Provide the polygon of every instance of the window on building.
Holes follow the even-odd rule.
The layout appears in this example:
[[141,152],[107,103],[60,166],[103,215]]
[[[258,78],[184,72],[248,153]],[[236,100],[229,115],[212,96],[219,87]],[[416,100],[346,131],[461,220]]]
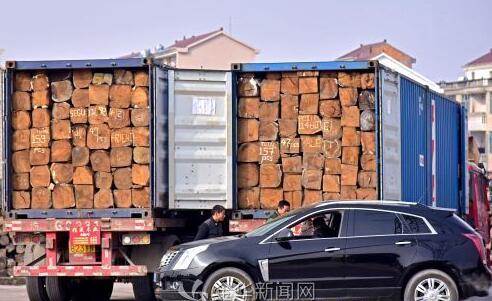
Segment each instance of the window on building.
[[466,108],[469,113],[470,111],[469,100],[469,96],[467,94],[463,94],[462,97],[462,102],[463,104]]
[[474,80],[475,78],[475,72],[471,72],[471,80]]
[[489,102],[489,113],[491,113],[492,115],[492,92],[490,93]]
[[489,79],[492,79],[492,71],[489,71]]
[[490,132],[488,133],[489,139],[489,153],[491,153],[492,155],[492,133]]

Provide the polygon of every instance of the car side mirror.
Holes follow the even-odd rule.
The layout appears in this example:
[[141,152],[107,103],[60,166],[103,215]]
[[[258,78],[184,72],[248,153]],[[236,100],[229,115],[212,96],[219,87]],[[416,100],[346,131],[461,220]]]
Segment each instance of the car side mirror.
[[294,236],[291,230],[287,228],[280,231],[275,239],[275,240],[280,242],[284,241],[288,241],[289,240]]

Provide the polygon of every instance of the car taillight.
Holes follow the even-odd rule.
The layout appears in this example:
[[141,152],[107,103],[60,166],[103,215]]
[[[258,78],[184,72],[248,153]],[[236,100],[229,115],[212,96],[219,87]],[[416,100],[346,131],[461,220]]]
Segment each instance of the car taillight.
[[467,233],[463,235],[472,241],[476,249],[479,254],[481,259],[484,264],[487,264],[486,253],[486,251],[482,241],[482,239],[479,235],[470,233]]

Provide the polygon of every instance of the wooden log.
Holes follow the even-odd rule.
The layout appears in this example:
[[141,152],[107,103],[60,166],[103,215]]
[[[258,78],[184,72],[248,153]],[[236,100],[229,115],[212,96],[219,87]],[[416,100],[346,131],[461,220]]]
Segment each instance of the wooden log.
[[375,132],[362,132],[361,134],[361,138],[362,150],[364,154],[374,154],[376,153],[376,149]]
[[340,176],[338,175],[324,175],[323,178],[323,190],[324,192],[328,192],[339,193],[340,191]]
[[322,129],[322,123],[320,117],[317,115],[299,115],[298,118],[298,133],[302,135],[305,134],[315,134],[321,131]]
[[341,124],[342,126],[355,127],[359,127],[360,125],[360,112],[358,107],[356,106],[342,106],[342,111]]
[[338,80],[335,78],[331,78],[323,77],[319,79],[320,85],[320,99],[333,99],[337,97],[338,95]]
[[280,99],[280,80],[274,80],[266,79],[261,82],[260,96],[262,101],[279,101]]
[[149,128],[147,127],[135,127],[132,129],[133,137],[133,146],[149,146],[150,141],[149,138]]
[[284,173],[301,173],[302,171],[302,161],[300,156],[294,156],[292,157],[283,157],[282,160],[282,169]]
[[374,73],[365,73],[361,74],[361,88],[364,89],[374,89],[375,85],[375,77]]
[[73,73],[73,83],[75,87],[80,89],[84,88],[88,88],[91,82],[93,77],[91,69],[80,69],[78,70],[74,70]]
[[148,87],[149,85],[149,76],[147,71],[136,71],[134,74],[134,78],[135,86],[140,87]]
[[149,119],[150,121],[149,113],[149,109],[145,108],[141,109],[135,108],[131,110],[131,122],[133,126],[138,127],[145,126],[149,126]]
[[95,173],[95,184],[97,188],[110,189],[112,186],[113,181],[113,177],[111,173],[109,172],[104,172],[100,171]]
[[238,200],[239,208],[242,209],[255,209],[260,208],[260,200],[259,202],[260,194],[260,190],[257,186],[252,188],[246,189],[240,189],[238,192]]
[[93,106],[88,107],[88,120],[90,124],[101,124],[107,122],[109,117],[108,116],[108,111],[106,106],[102,105],[97,105]]
[[282,94],[281,97],[281,118],[284,119],[297,119],[299,114],[299,97],[295,95],[286,95]]
[[342,185],[341,188],[340,194],[340,198],[344,200],[353,200],[357,198],[356,189],[357,191],[357,186],[346,186]]
[[47,187],[50,185],[51,181],[51,176],[50,171],[47,165],[43,165],[39,166],[35,166],[31,168],[30,173],[30,185],[33,187]]
[[113,147],[132,146],[133,144],[133,133],[132,128],[128,127],[126,128],[116,129],[112,130],[111,135],[111,146]]
[[94,208],[101,209],[110,208],[114,207],[113,196],[112,191],[109,189],[99,189],[99,190],[94,196]]
[[260,104],[260,102],[258,97],[244,97],[239,99],[238,106],[238,116],[242,118],[259,118]]
[[150,152],[148,147],[134,147],[133,150],[133,159],[135,163],[142,164],[149,164],[150,162]]
[[149,104],[149,101],[148,88],[144,87],[137,87],[132,91],[131,98],[131,103],[132,107],[137,108],[148,108]]
[[260,142],[260,164],[271,164],[279,162],[280,154],[279,146],[278,142],[269,141],[267,142]]
[[261,165],[260,166],[260,187],[273,188],[279,187],[282,181],[282,176],[281,165],[279,164],[263,164]]
[[12,188],[15,190],[28,190],[30,187],[30,181],[29,179],[30,173],[13,173],[12,178]]
[[32,97],[31,99],[33,108],[48,108],[48,107],[50,104],[50,97],[49,92],[48,90],[45,90],[41,91],[36,91],[32,93]]
[[58,140],[53,142],[51,145],[51,162],[67,162],[71,160],[71,156],[72,150],[71,144],[69,140]]
[[70,139],[71,137],[71,125],[69,120],[52,120],[51,129],[51,135],[52,139],[57,140]]
[[25,72],[17,72],[15,75],[14,83],[14,87],[15,91],[22,91],[26,92],[27,91],[31,91],[31,76],[29,73]]
[[323,195],[323,201],[325,201],[340,200],[341,198],[340,193],[334,193],[324,192]]
[[322,122],[322,125],[323,139],[330,140],[336,140],[342,138],[343,133],[341,125],[341,121],[340,118],[324,118]]
[[353,127],[343,127],[342,144],[342,146],[359,146],[361,145],[360,138],[360,131],[357,131],[357,129]]
[[278,120],[279,130],[279,136],[282,137],[296,137],[298,124],[297,119],[280,119]]
[[303,169],[306,170],[322,170],[324,167],[324,161],[325,159],[323,155],[319,153],[304,153],[302,161],[303,161]]
[[319,135],[301,135],[300,140],[301,138],[301,152],[305,153],[306,152],[312,153],[315,152],[322,152],[323,150],[323,140],[321,136]]
[[280,80],[281,78],[281,74],[277,72],[273,73],[267,73],[265,77],[266,79],[273,80]]
[[149,165],[132,164],[132,180],[133,184],[144,186],[148,186],[149,185],[150,175],[150,170]]
[[353,186],[357,185],[358,166],[351,165],[347,164],[341,164],[341,185],[349,186]]
[[90,106],[89,91],[89,89],[75,89],[72,96],[72,105],[76,108],[86,108]]
[[297,174],[285,174],[283,177],[283,187],[284,195],[286,191],[287,192],[294,191],[298,191],[302,190],[302,176]]
[[269,121],[277,121],[277,120],[279,116],[279,102],[261,102],[259,108],[259,116],[260,122]]
[[323,147],[322,145],[323,152],[326,158],[337,158],[341,156],[342,154],[342,150],[341,141],[339,140],[323,140]]
[[260,188],[260,208],[265,209],[276,209],[279,201],[283,200],[283,189],[281,188]]
[[75,198],[76,208],[81,209],[89,209],[94,207],[94,186],[92,185],[74,185]]
[[51,96],[53,101],[56,102],[63,102],[68,100],[71,99],[73,91],[73,87],[71,81],[67,80],[63,80],[65,81],[52,82],[51,85]]
[[280,150],[281,154],[296,154],[300,153],[300,138],[281,138],[280,145]]
[[277,122],[269,121],[260,121],[259,126],[259,140],[262,141],[272,141],[277,139],[278,135],[278,126]]
[[91,105],[108,105],[109,101],[109,94],[110,89],[108,85],[107,84],[97,85],[92,85],[92,83],[89,87],[89,101]]
[[14,209],[29,209],[31,201],[30,200],[30,193],[27,191],[13,191],[12,194],[12,199],[13,203],[12,204]]
[[248,188],[256,186],[259,184],[259,169],[257,164],[251,163],[240,163],[237,167],[237,182],[238,188]]
[[284,192],[284,199],[290,203],[291,205],[291,209],[296,209],[301,207],[302,205],[303,195],[303,191],[301,190],[299,191],[294,191]]
[[298,95],[299,93],[299,79],[297,75],[293,76],[284,76],[285,73],[282,74],[281,83],[281,93],[283,94],[294,95]]
[[108,151],[98,150],[91,153],[90,158],[91,166],[93,171],[109,172],[111,171],[110,158]]
[[49,80],[47,75],[43,73],[39,73],[39,74],[34,75],[31,80],[31,87],[33,91],[43,91],[48,89],[49,87]]
[[73,184],[88,185],[92,185],[93,183],[93,172],[91,168],[87,166],[78,166],[80,167],[75,167],[75,170],[73,176]]
[[48,148],[31,148],[29,151],[29,160],[31,165],[45,165],[49,163],[50,159],[50,149]]
[[361,113],[360,118],[360,125],[361,131],[374,131],[375,129],[375,114],[373,110],[365,110]]
[[74,167],[88,165],[89,163],[90,152],[88,148],[86,147],[80,147],[78,146],[71,149],[71,157],[72,163]]
[[376,172],[366,171],[360,171],[358,175],[358,183],[361,188],[376,188],[377,184],[377,176]]
[[252,97],[259,96],[259,90],[260,92],[258,81],[252,77],[240,77],[238,81],[238,93],[240,97]]
[[[0,236],[0,246],[4,247],[8,245],[9,245],[10,241],[10,239],[8,235],[6,234],[4,234]],[[1,256],[4,257],[6,256]]]
[[356,195],[357,199],[366,200],[377,200],[377,193],[376,189],[372,188],[358,188],[356,191]]
[[307,206],[308,205],[317,203],[322,201],[323,200],[322,195],[322,191],[318,190],[316,190],[304,189],[303,198],[303,206]]
[[12,137],[12,150],[14,151],[28,149],[32,143],[30,143],[30,130],[25,129],[27,130],[17,130],[13,132]]
[[87,123],[88,119],[88,113],[86,108],[70,108],[70,112],[69,110],[70,116],[70,120],[72,124],[83,124]]
[[31,97],[29,93],[25,92],[14,92],[12,96],[12,106],[14,111],[21,110],[31,110]]
[[338,83],[341,87],[345,87],[360,88],[361,86],[361,80],[360,73],[356,73],[352,72],[349,73],[345,72],[339,72],[338,75]]
[[114,108],[110,108],[108,118],[108,124],[110,128],[121,128],[130,126],[130,111],[127,109]]
[[61,184],[59,185],[55,185],[53,190],[52,192],[52,196],[53,208],[58,209],[66,209],[75,207],[76,203],[75,202],[75,198],[73,189],[73,185],[69,184]]
[[92,81],[92,84],[97,85],[111,85],[113,81],[113,74],[109,73],[94,73]]
[[150,208],[150,191],[148,187],[143,187],[145,188],[136,189],[132,189],[132,203],[133,207],[140,208]]
[[342,147],[342,164],[346,164],[358,166],[359,160],[359,147]]
[[325,164],[324,173],[328,175],[337,175],[341,174],[341,160],[338,158],[326,158],[325,160]]
[[[260,146],[258,142],[252,142],[250,143],[244,143],[239,145],[238,150],[238,154],[237,158],[238,162],[259,162],[260,156]],[[135,154],[135,149],[134,151],[134,156]]]
[[32,111],[32,126],[35,128],[40,128],[49,127],[51,122],[49,110],[44,108],[37,108]]
[[132,186],[132,168],[130,167],[126,167],[122,168],[116,168],[113,173],[113,180],[114,184],[117,189],[130,189]]
[[358,97],[358,101],[360,110],[374,109],[375,107],[375,99],[374,92],[372,91],[365,90],[361,92]]
[[342,106],[355,106],[357,103],[357,96],[358,96],[357,92],[357,88],[340,88],[339,92],[340,94],[340,101]]
[[376,171],[376,159],[375,155],[371,154],[362,154],[361,158],[360,156],[361,165],[362,169],[366,171]]
[[318,114],[319,100],[319,94],[315,93],[317,94],[302,94],[300,100],[299,110],[299,114],[305,115],[314,114]]
[[131,86],[127,85],[123,85],[115,84],[117,85],[112,85],[110,88],[109,97],[110,103],[110,107],[115,108],[127,108],[130,106],[132,98],[132,91]]
[[307,189],[321,190],[322,186],[322,177],[323,175],[321,170],[303,170],[302,175],[302,186]]
[[50,209],[52,206],[52,194],[49,188],[43,187],[34,187],[31,191],[31,209]]
[[130,208],[132,204],[132,196],[131,192],[132,192],[130,189],[124,190],[117,189],[113,191],[113,194],[114,202],[117,208]]
[[31,117],[29,112],[27,111],[14,111],[11,116],[12,116],[11,123],[13,129],[16,130],[25,130],[30,128],[31,124]]
[[19,151],[13,152],[12,157],[12,165],[14,172],[19,173],[26,173],[30,172],[31,167],[29,159],[29,150],[23,150]]
[[113,79],[115,84],[120,85],[134,85],[133,74],[131,71],[122,69],[117,69],[114,71],[114,75]]
[[109,149],[111,140],[110,141],[111,131],[107,124],[98,124],[94,125],[90,125],[87,132],[87,147],[91,149]]
[[56,184],[66,184],[72,182],[73,178],[73,168],[72,164],[68,163],[52,163],[50,168],[53,181]]
[[133,151],[131,147],[112,147],[110,151],[110,158],[111,166],[114,167],[122,167],[131,166],[132,162],[132,157]]
[[318,93],[318,78],[316,77],[303,77],[299,78],[299,92],[300,94],[309,93]]
[[86,146],[87,126],[83,125],[77,125],[73,127],[72,128],[72,142],[74,146],[84,147]]
[[298,77],[318,77],[319,75],[319,71],[298,71],[297,74]]

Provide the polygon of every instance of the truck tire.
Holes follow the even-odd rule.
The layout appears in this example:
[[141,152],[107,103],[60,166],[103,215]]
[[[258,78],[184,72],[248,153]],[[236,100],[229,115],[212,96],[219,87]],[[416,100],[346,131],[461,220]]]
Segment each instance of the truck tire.
[[46,277],[46,290],[50,301],[68,301],[72,298],[70,291],[70,280],[65,277]]
[[133,277],[132,281],[133,289],[135,300],[148,301],[156,301],[155,291],[155,287],[153,281],[153,279],[151,275],[147,275],[149,276],[137,277]]
[[43,277],[27,277],[27,280],[26,285],[28,297],[30,301],[50,301],[46,291],[46,279]]
[[113,289],[114,281],[113,279],[84,279],[77,283],[74,287],[72,301],[85,301],[89,300],[94,301],[106,301],[110,300],[112,293]]

